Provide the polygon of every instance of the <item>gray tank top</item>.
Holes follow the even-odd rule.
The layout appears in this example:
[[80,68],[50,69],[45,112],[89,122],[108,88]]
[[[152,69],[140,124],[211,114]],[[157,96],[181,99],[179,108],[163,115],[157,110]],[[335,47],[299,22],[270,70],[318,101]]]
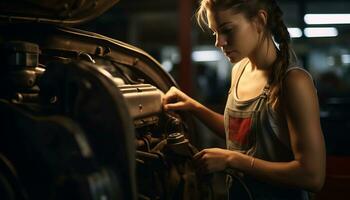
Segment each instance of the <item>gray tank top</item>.
[[[244,59],[238,67],[237,73],[233,75],[232,82],[227,101],[224,114],[224,121],[226,136],[226,141],[227,149],[241,152],[263,160],[275,162],[284,162],[293,160],[293,153],[290,147],[289,135],[288,131],[280,131],[281,120],[276,113],[272,110],[267,101],[268,95],[270,89],[268,83],[264,88],[260,95],[249,100],[243,101],[237,99],[236,90],[237,83],[245,67],[249,63],[249,59]],[[261,181],[247,175],[243,175],[242,179],[249,189],[255,200],[260,199],[308,199],[307,193],[303,190],[287,188]],[[244,199],[244,195],[238,185],[233,182],[229,190],[229,196],[235,199]]]

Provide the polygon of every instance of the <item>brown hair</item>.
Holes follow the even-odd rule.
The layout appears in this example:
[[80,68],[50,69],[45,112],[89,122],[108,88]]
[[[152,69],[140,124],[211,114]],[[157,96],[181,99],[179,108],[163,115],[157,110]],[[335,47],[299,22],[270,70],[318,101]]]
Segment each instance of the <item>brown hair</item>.
[[203,25],[208,26],[207,15],[207,10],[213,11],[231,9],[236,12],[244,14],[247,19],[251,19],[256,16],[260,10],[264,10],[268,13],[266,28],[266,35],[272,34],[274,40],[279,46],[278,56],[273,66],[272,75],[269,80],[270,84],[271,90],[269,97],[269,102],[272,106],[274,108],[278,107],[280,102],[279,101],[281,94],[281,89],[283,86],[283,78],[288,66],[290,65],[290,36],[286,26],[283,21],[283,12],[277,4],[275,0],[201,0],[199,7],[196,13],[197,21],[201,28],[203,28]]

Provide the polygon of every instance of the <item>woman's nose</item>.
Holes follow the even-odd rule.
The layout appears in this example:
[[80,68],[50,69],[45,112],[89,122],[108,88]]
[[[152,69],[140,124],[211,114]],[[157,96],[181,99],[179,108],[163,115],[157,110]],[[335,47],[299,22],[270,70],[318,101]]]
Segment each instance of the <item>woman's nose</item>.
[[227,40],[225,39],[226,38],[218,35],[216,37],[215,46],[218,48],[220,48],[226,45],[227,45]]

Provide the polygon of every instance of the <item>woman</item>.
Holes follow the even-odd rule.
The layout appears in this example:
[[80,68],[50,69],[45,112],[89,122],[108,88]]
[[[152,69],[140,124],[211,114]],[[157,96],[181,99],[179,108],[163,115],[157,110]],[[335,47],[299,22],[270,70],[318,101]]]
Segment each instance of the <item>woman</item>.
[[[200,6],[197,12],[197,19],[200,25],[205,24],[210,28],[216,38],[215,46],[221,49],[230,62],[235,63],[232,72],[231,87],[229,93],[224,115],[219,114],[212,111],[174,87],[165,94],[163,103],[165,110],[189,110],[205,124],[219,135],[226,139],[227,149],[214,148],[202,150],[193,157],[199,164],[199,172],[208,173],[232,169],[243,174],[240,179],[248,189],[249,197],[256,199],[308,199],[307,191],[316,192],[320,190],[324,182],[325,174],[325,149],[322,131],[320,126],[318,100],[312,78],[308,73],[293,62],[291,50],[289,45],[290,37],[282,18],[282,12],[274,0],[201,0]],[[230,198],[243,199],[245,190],[241,190],[234,180],[229,190]]]

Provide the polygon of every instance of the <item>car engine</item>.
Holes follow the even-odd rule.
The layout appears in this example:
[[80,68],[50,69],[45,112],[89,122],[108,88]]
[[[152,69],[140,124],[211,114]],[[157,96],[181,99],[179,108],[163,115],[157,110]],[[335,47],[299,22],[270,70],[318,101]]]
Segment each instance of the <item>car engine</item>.
[[196,132],[192,116],[185,112],[164,112],[162,108],[162,97],[169,88],[177,85],[171,76],[165,72],[157,61],[144,51],[128,44],[102,35],[65,26],[52,19],[33,17],[22,17],[18,14],[7,14],[3,8],[0,17],[0,54],[1,62],[0,85],[1,89],[0,100],[0,199],[92,199],[212,199],[211,177],[197,174],[191,158],[198,151],[195,147],[196,141]]

